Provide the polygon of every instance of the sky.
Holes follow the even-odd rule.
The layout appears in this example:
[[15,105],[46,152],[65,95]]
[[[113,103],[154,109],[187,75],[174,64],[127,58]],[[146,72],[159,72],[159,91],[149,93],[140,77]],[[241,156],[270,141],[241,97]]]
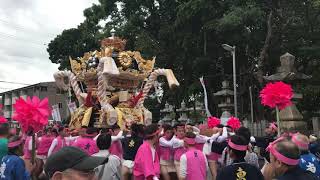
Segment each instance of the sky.
[[[98,0],[1,0],[0,3],[0,92],[6,91],[27,85],[41,82],[54,81],[53,77],[53,73],[57,71],[58,65],[50,62],[49,56],[46,50],[47,44],[65,29],[74,28],[84,21],[83,10],[98,2]],[[21,83],[23,84],[17,84],[3,83],[3,81]]]

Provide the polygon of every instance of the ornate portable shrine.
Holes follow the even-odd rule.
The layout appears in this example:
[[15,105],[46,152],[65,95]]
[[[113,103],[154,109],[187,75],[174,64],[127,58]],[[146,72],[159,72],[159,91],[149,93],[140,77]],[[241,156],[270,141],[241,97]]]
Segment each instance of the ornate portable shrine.
[[[155,57],[150,60],[144,59],[138,51],[125,51],[126,40],[121,39],[117,37],[112,36],[101,41],[101,47],[100,51],[89,52],[85,53],[83,57],[75,59],[70,58],[71,71],[60,71],[54,74],[55,81],[58,87],[68,91],[71,86],[79,102],[79,108],[73,113],[69,124],[70,128],[80,128],[83,126],[108,127],[116,123],[123,129],[129,128],[132,123],[150,124],[152,121],[152,113],[144,107],[144,101],[155,82],[158,76],[166,76],[170,88],[179,85],[171,69],[154,69]],[[79,84],[84,84],[86,88],[80,88]]]

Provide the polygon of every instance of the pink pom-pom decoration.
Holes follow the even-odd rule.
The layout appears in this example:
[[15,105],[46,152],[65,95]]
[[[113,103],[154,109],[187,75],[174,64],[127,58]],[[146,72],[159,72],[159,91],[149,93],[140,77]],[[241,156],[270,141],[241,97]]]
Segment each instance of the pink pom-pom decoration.
[[221,122],[221,120],[219,118],[211,116],[211,118],[210,116],[207,120],[208,126],[209,128],[213,128],[220,124]]
[[272,83],[268,83],[261,91],[260,93],[261,103],[266,106],[270,106],[268,107],[273,108],[277,107],[281,110],[288,106],[292,104],[291,99],[293,96],[293,91],[291,85],[286,84],[280,81],[278,82]]
[[34,96],[33,98],[27,97],[27,101],[22,98],[17,99],[15,105],[14,103],[15,112],[13,118],[13,119],[18,121],[19,122],[21,126],[23,131],[25,132],[29,130],[33,130],[33,132],[36,132],[40,130],[45,126],[48,124],[48,119],[51,113],[51,109],[49,105],[48,98],[41,100],[38,97]]
[[239,119],[235,117],[230,117],[228,121],[227,122],[228,127],[229,126],[234,130],[236,130],[240,128],[241,127],[241,123]]
[[7,123],[8,122],[7,119],[2,116],[0,116],[0,124]]

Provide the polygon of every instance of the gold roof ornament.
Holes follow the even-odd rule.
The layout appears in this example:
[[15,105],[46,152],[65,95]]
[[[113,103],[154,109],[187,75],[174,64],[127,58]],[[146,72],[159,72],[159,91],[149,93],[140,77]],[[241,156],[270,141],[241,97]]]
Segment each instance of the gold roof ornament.
[[101,48],[103,49],[108,47],[112,49],[113,50],[119,51],[123,51],[125,49],[126,43],[127,41],[118,37],[109,37],[111,38],[106,38],[102,40],[101,41]]

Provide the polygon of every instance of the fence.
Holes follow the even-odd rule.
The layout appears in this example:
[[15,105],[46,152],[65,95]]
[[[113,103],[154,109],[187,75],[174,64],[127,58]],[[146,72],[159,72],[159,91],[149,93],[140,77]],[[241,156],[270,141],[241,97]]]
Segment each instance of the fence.
[[251,121],[245,120],[244,119],[243,124],[244,126],[250,129],[251,135],[254,136],[263,136],[265,135],[265,131],[264,133],[266,126],[267,128],[267,122],[266,120],[262,120],[258,122],[254,122],[252,123]]

